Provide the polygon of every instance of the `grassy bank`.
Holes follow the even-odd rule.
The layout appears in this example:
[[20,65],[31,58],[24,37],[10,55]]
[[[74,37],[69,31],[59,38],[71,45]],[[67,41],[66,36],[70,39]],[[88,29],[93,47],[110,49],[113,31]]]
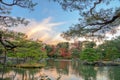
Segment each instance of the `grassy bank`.
[[10,67],[12,67],[25,68],[41,68],[45,66],[45,64],[35,63],[24,63],[22,64],[13,65]]

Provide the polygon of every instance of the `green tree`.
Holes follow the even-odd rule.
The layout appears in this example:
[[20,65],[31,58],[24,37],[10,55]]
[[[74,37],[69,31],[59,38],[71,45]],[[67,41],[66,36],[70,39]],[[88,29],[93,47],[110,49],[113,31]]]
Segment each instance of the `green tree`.
[[[19,58],[17,59],[22,58],[24,58],[26,61],[28,58],[32,61],[40,60],[40,59],[48,57],[47,56],[46,52],[47,51],[43,50],[42,51],[43,45],[41,42],[29,40],[25,38],[27,38],[25,34],[17,32],[12,32],[14,31],[5,30],[7,31],[3,31],[4,38],[7,39],[7,40],[6,39],[6,44],[8,44],[14,45],[17,46],[17,47],[12,50],[10,49],[11,50],[7,50],[7,54],[8,52],[7,56],[10,57]],[[0,49],[3,51],[4,50],[3,45],[0,45]],[[7,43],[7,41],[8,39],[10,42],[10,44],[9,42]],[[9,49],[8,47],[7,49]]]
[[87,48],[83,50],[80,55],[80,59],[88,61],[95,61],[99,60],[99,55],[94,48]]
[[96,45],[96,43],[92,41],[89,41],[85,42],[86,43],[82,45],[86,48],[94,48]]
[[120,38],[118,37],[115,38],[115,39],[107,41],[103,41],[105,42],[97,47],[97,48],[101,54],[102,58],[102,59],[113,60],[120,57],[119,51],[120,52],[119,50],[120,48],[119,42],[120,44]]
[[[24,18],[17,17],[13,17],[9,15],[12,9],[12,7],[16,6],[20,6],[19,7],[28,9],[33,10],[33,8],[36,4],[37,3],[33,3],[32,0],[12,0],[8,1],[4,0],[0,0],[0,26],[1,24],[0,28],[1,26],[0,30],[3,30],[2,27],[14,27],[15,25],[15,27],[19,25],[20,24],[28,25],[26,24],[28,24],[28,20],[27,22]],[[5,60],[4,60],[6,64],[6,56],[7,58],[6,53],[7,55],[6,51],[9,49],[11,49],[11,50],[17,47],[17,46],[13,44],[9,41],[5,39],[2,31],[0,31],[0,42],[3,47],[4,47],[5,51],[4,50],[5,56]]]
[[80,50],[76,49],[72,49],[72,55],[71,53],[72,57],[73,58],[79,58],[80,54]]
[[[20,6],[19,7],[28,9],[33,10],[33,8],[36,4],[37,3],[33,3],[32,0],[9,0],[11,1],[0,0],[0,6],[1,4],[0,9],[0,25],[4,27],[11,27],[15,26],[15,27],[20,24],[22,24],[27,25],[28,23],[28,21],[23,18],[17,17],[16,18],[9,15],[12,9],[12,7],[16,6]],[[0,31],[0,42],[6,49],[8,46],[5,45],[7,44],[3,43],[4,39],[2,39],[3,37],[4,36],[2,31]],[[1,27],[0,29],[3,30]],[[10,47],[12,46],[9,46],[9,48]]]
[[45,46],[45,47],[47,54],[48,57],[52,56],[50,54],[53,50],[52,46],[48,45]]

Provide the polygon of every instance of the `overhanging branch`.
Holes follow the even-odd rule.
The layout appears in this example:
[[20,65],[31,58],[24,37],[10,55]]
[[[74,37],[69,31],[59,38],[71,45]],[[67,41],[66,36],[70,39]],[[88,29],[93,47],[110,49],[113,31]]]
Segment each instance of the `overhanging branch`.
[[0,0],[0,3],[5,4],[3,5],[10,6],[17,5],[17,0],[15,3],[15,0],[12,1],[14,2],[10,4],[8,3],[3,2],[3,0]]
[[92,23],[87,25],[93,26],[94,25],[105,25],[109,24],[113,22],[117,19],[120,18],[120,13],[116,14],[118,15],[113,16],[111,20],[106,21],[99,23],[101,22]]
[[94,3],[94,5],[90,10],[91,15],[95,17],[93,13],[94,7],[95,9],[97,5],[101,3],[102,0],[98,0],[100,1]]

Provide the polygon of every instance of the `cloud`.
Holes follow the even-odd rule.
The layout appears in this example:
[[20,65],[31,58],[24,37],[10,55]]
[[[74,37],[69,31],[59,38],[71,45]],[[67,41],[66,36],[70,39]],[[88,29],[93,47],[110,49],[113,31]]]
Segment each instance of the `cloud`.
[[60,33],[58,34],[53,38],[50,40],[46,42],[49,44],[53,44],[54,45],[60,42],[67,42],[67,40],[63,39],[60,35]]
[[110,40],[118,36],[120,36],[120,25],[117,27],[113,29],[117,30],[115,34],[111,34],[111,32],[106,33],[107,39]]
[[58,29],[58,31],[60,27],[57,27],[66,23],[62,22],[50,22],[52,21],[52,17],[49,17],[44,19],[40,22],[38,22],[34,20],[31,20],[30,24],[26,27],[19,26],[19,27],[12,28],[12,30],[25,33],[28,37],[30,40],[31,38],[35,40],[38,39],[44,42],[45,43],[52,44],[56,44],[59,42],[67,41],[65,40],[61,37],[59,32],[55,30],[55,27],[59,28]]

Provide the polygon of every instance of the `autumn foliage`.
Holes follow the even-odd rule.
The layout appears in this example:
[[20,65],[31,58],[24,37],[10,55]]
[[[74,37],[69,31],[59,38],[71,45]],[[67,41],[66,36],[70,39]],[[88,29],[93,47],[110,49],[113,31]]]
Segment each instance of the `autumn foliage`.
[[70,57],[71,55],[71,53],[65,48],[60,48],[60,53],[62,57]]

